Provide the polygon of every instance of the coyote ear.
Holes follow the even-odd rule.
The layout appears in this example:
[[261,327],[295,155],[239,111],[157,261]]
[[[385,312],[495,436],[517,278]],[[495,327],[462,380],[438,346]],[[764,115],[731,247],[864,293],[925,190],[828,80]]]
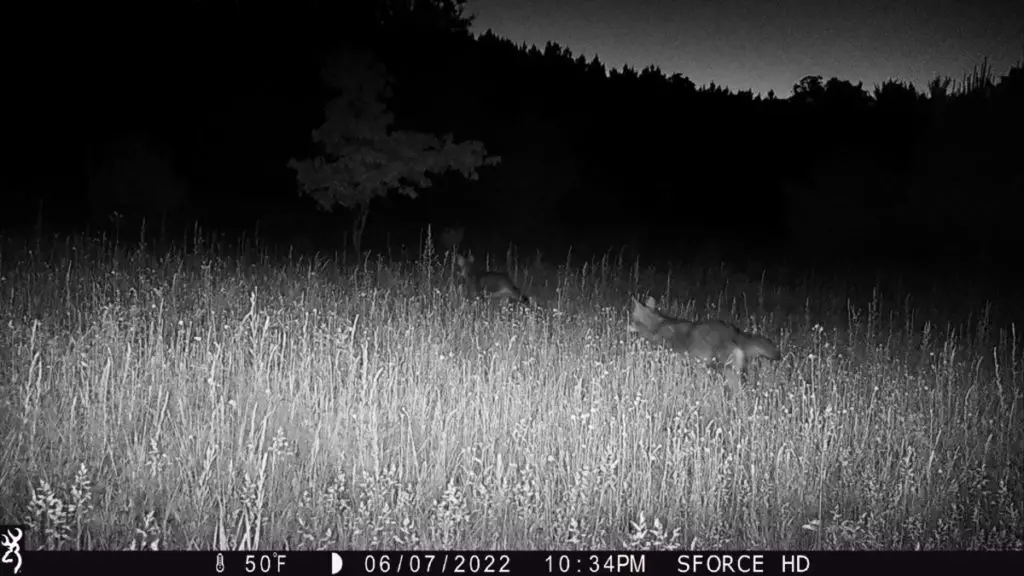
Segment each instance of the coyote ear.
[[656,305],[656,301],[654,297],[650,296],[648,296],[646,300],[646,306],[649,307],[653,307]]

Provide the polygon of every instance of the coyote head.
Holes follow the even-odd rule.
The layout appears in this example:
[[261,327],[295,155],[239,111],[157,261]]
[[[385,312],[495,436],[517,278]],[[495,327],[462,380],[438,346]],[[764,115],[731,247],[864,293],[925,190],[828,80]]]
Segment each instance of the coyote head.
[[650,329],[653,323],[662,316],[655,309],[656,301],[653,297],[648,296],[643,304],[635,298],[632,299],[634,303],[634,308],[630,318],[627,322],[627,332],[637,332],[643,329]]

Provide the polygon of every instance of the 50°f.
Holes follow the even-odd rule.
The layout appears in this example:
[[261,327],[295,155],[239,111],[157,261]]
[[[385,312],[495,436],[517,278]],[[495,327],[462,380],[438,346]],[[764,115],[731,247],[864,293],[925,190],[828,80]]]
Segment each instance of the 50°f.
[[286,555],[275,552],[268,554],[245,554],[245,569],[246,573],[260,573],[264,574],[275,573],[280,573],[285,564]]

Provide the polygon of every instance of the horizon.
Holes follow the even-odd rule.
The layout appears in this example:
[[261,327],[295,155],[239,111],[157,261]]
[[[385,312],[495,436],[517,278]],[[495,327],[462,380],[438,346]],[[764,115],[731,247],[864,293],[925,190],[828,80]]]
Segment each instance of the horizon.
[[959,81],[987,61],[996,80],[1024,58],[1024,4],[1004,1],[974,4],[948,0],[870,0],[855,4],[826,0],[789,0],[781,6],[748,0],[719,0],[713,4],[696,0],[647,0],[629,3],[628,13],[623,2],[615,0],[566,0],[556,3],[533,0],[469,0],[465,14],[476,16],[471,31],[475,34],[492,33],[543,50],[547,42],[554,42],[589,61],[596,55],[608,71],[628,65],[638,71],[654,64],[667,76],[678,73],[691,79],[699,87],[713,83],[734,92],[749,90],[762,96],[772,89],[778,98],[789,98],[794,85],[807,76],[837,77],[869,90],[891,79],[910,83],[921,92],[927,92],[928,82],[941,75]]

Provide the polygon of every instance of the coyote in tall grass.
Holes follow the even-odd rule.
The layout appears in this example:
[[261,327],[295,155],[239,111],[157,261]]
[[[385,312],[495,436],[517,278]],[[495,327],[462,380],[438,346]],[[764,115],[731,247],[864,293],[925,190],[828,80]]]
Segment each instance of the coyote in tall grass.
[[777,362],[782,357],[777,347],[768,339],[758,336],[745,334],[733,326],[717,320],[693,322],[668,316],[655,309],[656,302],[653,297],[648,297],[645,304],[633,298],[634,308],[627,327],[627,331],[638,333],[649,341],[666,346],[678,353],[691,355],[706,360],[719,371],[728,367],[727,377],[730,383],[738,384],[744,372],[748,359],[764,357]]
[[520,290],[506,273],[501,272],[480,270],[475,266],[473,254],[467,256],[455,255],[456,262],[460,268],[464,280],[467,296],[471,298],[484,297],[491,299],[503,298],[529,304],[529,298]]

